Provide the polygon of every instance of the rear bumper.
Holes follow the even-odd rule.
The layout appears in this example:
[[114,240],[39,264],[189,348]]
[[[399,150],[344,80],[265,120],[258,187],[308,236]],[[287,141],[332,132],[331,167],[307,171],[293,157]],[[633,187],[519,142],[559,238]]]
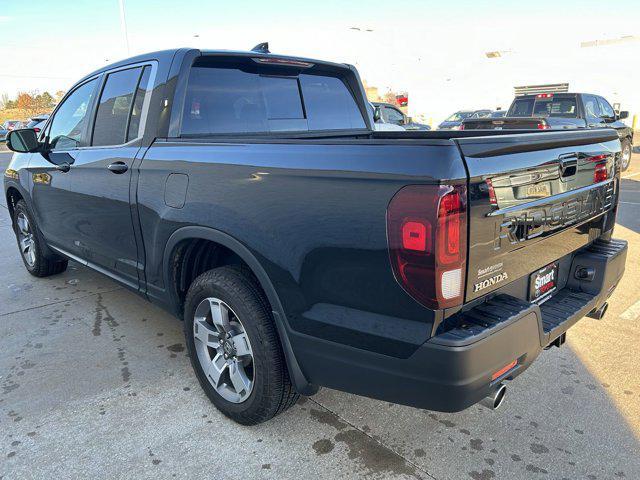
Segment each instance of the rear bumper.
[[[571,277],[564,288],[541,306],[506,295],[498,295],[476,307],[458,315],[456,327],[427,341],[409,358],[404,359],[387,356],[306,336],[298,337],[295,341],[305,373],[312,383],[396,403],[433,410],[450,412],[462,410],[476,403],[489,394],[501,381],[513,379],[529,367],[543,349],[549,345],[586,314],[604,304],[617,285],[624,272],[627,245],[625,241],[613,240],[609,242],[599,241],[574,256],[571,267]],[[589,281],[575,279],[575,270],[586,267],[594,268],[595,274]],[[492,374],[517,359],[518,365],[493,381]]]

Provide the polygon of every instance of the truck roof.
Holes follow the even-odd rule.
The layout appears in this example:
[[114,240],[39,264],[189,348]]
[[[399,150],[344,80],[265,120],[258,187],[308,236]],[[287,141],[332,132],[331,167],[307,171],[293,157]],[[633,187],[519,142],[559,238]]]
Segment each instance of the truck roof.
[[196,53],[196,56],[228,56],[237,57],[268,58],[276,58],[286,60],[319,64],[335,68],[350,68],[350,65],[321,60],[301,57],[258,52],[254,51],[227,50],[219,49],[198,49],[185,47],[151,52],[142,54],[111,63],[100,68],[84,76],[78,83],[82,82],[86,79],[111,69],[151,60],[156,60],[162,62],[171,62],[177,54]]
[[528,94],[518,95],[514,98],[516,99],[523,98],[538,97],[540,95],[563,96],[570,95],[596,95],[594,94],[583,92],[553,92],[545,93],[547,92],[542,92],[540,93]]

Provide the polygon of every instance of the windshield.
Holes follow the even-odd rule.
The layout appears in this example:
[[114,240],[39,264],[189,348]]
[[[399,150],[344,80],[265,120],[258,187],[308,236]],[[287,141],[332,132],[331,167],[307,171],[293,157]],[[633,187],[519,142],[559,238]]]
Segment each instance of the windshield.
[[569,95],[555,95],[550,97],[536,97],[524,98],[515,100],[508,115],[514,117],[537,117],[541,118],[548,117],[569,117],[573,118],[577,117],[577,106],[575,96]]
[[450,122],[458,122],[463,120],[469,117],[474,112],[464,111],[458,111],[460,112],[456,112],[446,119],[445,121]]

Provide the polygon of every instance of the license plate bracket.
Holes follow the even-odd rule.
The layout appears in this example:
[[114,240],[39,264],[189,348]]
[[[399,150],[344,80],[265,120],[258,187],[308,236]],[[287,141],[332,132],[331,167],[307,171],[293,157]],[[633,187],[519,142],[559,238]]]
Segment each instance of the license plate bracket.
[[557,288],[558,280],[558,263],[554,262],[542,268],[530,275],[529,290],[529,301],[537,303],[540,303],[549,298]]

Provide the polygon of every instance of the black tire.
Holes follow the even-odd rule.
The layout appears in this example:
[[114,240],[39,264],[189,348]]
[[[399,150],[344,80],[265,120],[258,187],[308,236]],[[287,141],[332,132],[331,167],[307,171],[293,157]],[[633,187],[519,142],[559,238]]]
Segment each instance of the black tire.
[[[299,395],[292,386],[278,335],[267,300],[250,271],[245,268],[237,266],[226,266],[207,271],[195,279],[188,291],[185,304],[184,329],[187,346],[192,365],[201,386],[213,404],[226,416],[243,425],[255,425],[268,420],[289,408],[297,402]],[[204,300],[211,297],[219,299],[229,306],[241,321],[250,342],[253,352],[253,387],[248,397],[240,403],[233,403],[222,397],[209,381],[197,356],[194,334],[194,317],[197,306]]]
[[[68,264],[68,260],[50,252],[39,229],[24,200],[20,200],[15,204],[13,218],[13,227],[18,243],[18,247],[25,267],[30,274],[37,277],[45,277],[58,274],[64,272],[67,268]],[[32,234],[33,262],[29,262],[22,250],[20,243],[20,228],[17,221],[22,214],[27,219]]]
[[[632,151],[632,147],[631,143],[629,139],[623,139],[621,142],[621,171],[625,171],[629,168],[631,161]],[[625,159],[625,155],[628,157]]]

